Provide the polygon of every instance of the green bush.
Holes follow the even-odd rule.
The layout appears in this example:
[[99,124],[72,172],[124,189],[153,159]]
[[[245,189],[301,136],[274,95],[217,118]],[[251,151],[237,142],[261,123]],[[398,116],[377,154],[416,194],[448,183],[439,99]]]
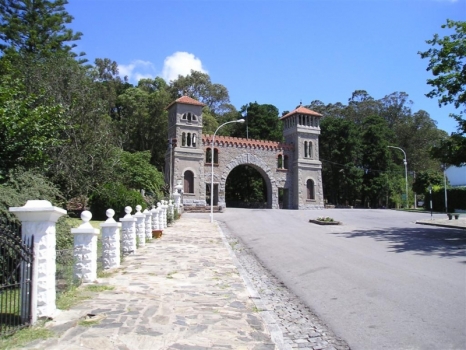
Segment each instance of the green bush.
[[[455,209],[466,210],[466,187],[458,187],[456,188],[447,188],[447,192],[448,212],[454,212]],[[432,191],[432,200],[433,210],[443,212],[445,211],[445,192],[443,187],[439,187],[435,186]],[[428,190],[424,195],[425,199],[424,208],[429,211],[430,208],[430,195]]]
[[19,207],[25,205],[28,200],[48,200],[54,205],[63,206],[63,198],[57,187],[41,174],[32,170],[27,171],[21,168],[10,170],[6,181],[0,185],[0,219],[9,222],[19,223],[19,222],[16,216],[9,212],[9,207]]
[[105,212],[110,208],[115,210],[115,219],[125,216],[124,208],[128,206],[132,207],[134,213],[136,205],[141,205],[143,211],[147,206],[144,197],[138,191],[127,189],[122,183],[107,183],[97,192],[91,195],[90,200],[90,207],[94,220],[103,220],[107,219]]

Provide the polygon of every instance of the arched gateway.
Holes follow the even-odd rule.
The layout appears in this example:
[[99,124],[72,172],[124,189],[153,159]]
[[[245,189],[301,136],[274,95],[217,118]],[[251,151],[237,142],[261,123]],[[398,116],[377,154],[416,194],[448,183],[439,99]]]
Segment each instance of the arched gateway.
[[202,135],[202,110],[204,104],[187,96],[183,96],[170,104],[167,108],[169,121],[168,128],[169,147],[166,154],[165,177],[171,188],[180,180],[184,185],[183,203],[184,207],[204,207],[210,204],[211,170],[214,162],[214,204],[226,208],[225,186],[228,175],[236,166],[247,165],[257,169],[264,179],[267,187],[268,208],[301,209],[320,209],[324,207],[322,186],[321,167],[318,150],[319,123],[322,115],[301,106],[281,118],[284,125],[284,143],[220,136],[215,136],[215,144],[212,145],[212,135]]

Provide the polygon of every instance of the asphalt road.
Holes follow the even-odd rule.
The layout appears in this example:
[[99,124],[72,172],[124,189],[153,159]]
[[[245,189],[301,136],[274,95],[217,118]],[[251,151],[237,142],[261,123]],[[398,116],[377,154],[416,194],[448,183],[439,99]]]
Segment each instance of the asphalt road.
[[[249,210],[228,208],[225,213],[215,214],[215,220],[223,221],[231,232],[239,237],[245,245],[252,249],[261,262],[319,316],[339,336],[346,340],[353,349],[466,349],[466,231],[418,225],[414,221],[430,218],[430,214],[409,213],[386,210],[344,210],[340,209],[312,211],[274,210]],[[340,226],[320,226],[307,222],[323,214],[344,223]]]

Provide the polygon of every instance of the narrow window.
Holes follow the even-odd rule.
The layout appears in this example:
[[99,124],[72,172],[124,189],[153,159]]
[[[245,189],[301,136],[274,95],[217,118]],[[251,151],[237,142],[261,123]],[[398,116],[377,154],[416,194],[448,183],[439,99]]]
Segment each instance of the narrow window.
[[211,163],[212,161],[212,152],[211,148],[207,148],[206,151],[206,163]]
[[283,168],[286,169],[288,169],[288,155],[284,155],[284,164]]
[[192,144],[191,133],[187,133],[187,147],[191,147]]
[[186,146],[186,133],[183,132],[182,135],[182,146]]
[[312,160],[313,156],[313,143],[311,142],[309,142],[309,152],[308,150],[309,158],[311,158]]
[[277,163],[277,167],[278,169],[282,169],[283,167],[283,158],[281,154],[279,154],[278,157]]
[[306,140],[304,143],[304,157],[307,158],[308,156],[308,143]]
[[186,120],[187,118],[186,112],[184,115],[183,113],[182,120]]
[[196,145],[197,137],[195,133],[193,133],[192,140],[192,146],[195,147],[196,147]]
[[218,149],[215,148],[214,151],[214,164],[218,164]]
[[188,118],[188,122],[190,122],[192,120],[192,116],[191,113],[188,113],[187,120]]
[[307,181],[307,185],[306,183],[307,189],[307,199],[309,200],[313,200],[315,199],[314,188],[314,181],[310,179],[308,180]]
[[184,192],[187,193],[194,193],[194,176],[193,172],[188,170],[189,171],[185,171],[184,176]]

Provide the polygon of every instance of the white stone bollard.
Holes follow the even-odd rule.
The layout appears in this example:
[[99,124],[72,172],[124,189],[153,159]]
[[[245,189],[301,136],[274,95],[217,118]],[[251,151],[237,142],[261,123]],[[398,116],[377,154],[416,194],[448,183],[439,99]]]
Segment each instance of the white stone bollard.
[[137,204],[136,209],[137,213],[132,216],[136,219],[136,230],[137,242],[137,247],[141,247],[145,246],[145,214],[141,213],[142,206],[138,205]]
[[145,221],[145,238],[149,240],[152,239],[152,214],[149,210],[145,209],[143,213],[145,216],[144,223]]
[[159,223],[158,222],[158,211],[155,207],[155,205],[152,205],[151,213],[152,217],[152,231],[158,230]]
[[181,194],[176,191],[173,194],[175,205],[176,208],[179,212],[180,204]]
[[164,229],[163,220],[163,211],[161,202],[158,202],[157,205],[158,215],[159,221],[158,219],[159,225],[159,230],[163,230]]
[[71,232],[74,236],[74,257],[75,261],[74,270],[74,278],[82,280],[84,282],[95,282],[97,278],[97,237],[99,233],[98,229],[93,228],[89,222],[92,217],[92,213],[89,211],[83,211],[81,214],[81,218],[83,222],[78,228],[71,229]]
[[[32,297],[31,322],[35,323],[39,317],[53,317],[56,312],[56,287],[55,283],[56,265],[56,223],[59,218],[67,213],[66,210],[53,206],[49,201],[41,200],[30,200],[22,207],[10,207],[9,211],[15,214],[21,222],[22,226],[22,239],[27,240],[34,236],[34,252],[35,254],[32,275],[32,282],[31,291]],[[23,275],[20,280],[23,282]]]
[[115,215],[115,211],[113,209],[109,209],[105,212],[108,218],[104,223],[100,224],[102,233],[102,261],[103,269],[110,269],[115,268],[120,266],[120,229],[122,224],[115,221],[113,217]]
[[167,211],[168,207],[166,203],[168,202],[166,200],[162,200],[163,219],[163,226],[164,228],[168,227],[167,222]]
[[128,205],[125,209],[126,215],[118,220],[122,223],[121,238],[121,246],[123,254],[127,255],[135,252],[136,248],[136,234],[135,223],[136,219],[131,215],[132,208]]
[[169,213],[173,219],[174,222],[174,207],[173,200],[170,199],[168,205],[168,211]]

